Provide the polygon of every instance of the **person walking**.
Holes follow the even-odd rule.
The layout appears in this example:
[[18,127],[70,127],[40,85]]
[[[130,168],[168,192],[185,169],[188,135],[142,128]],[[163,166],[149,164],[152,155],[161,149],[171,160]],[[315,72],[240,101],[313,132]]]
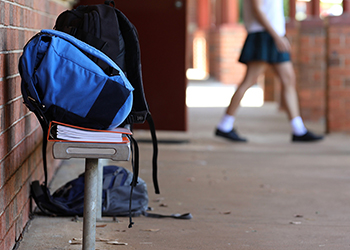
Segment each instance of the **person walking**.
[[291,46],[288,40],[285,36],[286,31],[283,4],[283,0],[243,0],[243,17],[245,26],[248,34],[243,47],[239,61],[247,65],[247,69],[243,80],[233,95],[224,115],[216,128],[215,135],[221,137],[238,142],[246,142],[247,140],[239,135],[234,128],[235,114],[246,91],[257,82],[258,77],[266,71],[268,65],[271,65],[282,84],[283,97],[285,101],[288,118],[289,118],[292,131],[292,142],[304,142],[317,141],[323,139],[323,136],[315,134],[307,130],[300,115],[298,99],[296,88],[296,79],[294,69],[290,57]]

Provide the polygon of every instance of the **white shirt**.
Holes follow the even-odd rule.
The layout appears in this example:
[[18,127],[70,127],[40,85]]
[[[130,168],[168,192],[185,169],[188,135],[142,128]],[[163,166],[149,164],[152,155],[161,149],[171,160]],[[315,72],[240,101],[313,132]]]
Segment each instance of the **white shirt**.
[[[285,21],[283,5],[283,0],[262,0],[261,8],[273,28],[279,36],[284,36],[286,32],[285,25]],[[248,32],[249,33],[265,31],[265,28],[258,22],[254,16],[252,6],[251,0],[243,0],[243,17],[245,26]]]

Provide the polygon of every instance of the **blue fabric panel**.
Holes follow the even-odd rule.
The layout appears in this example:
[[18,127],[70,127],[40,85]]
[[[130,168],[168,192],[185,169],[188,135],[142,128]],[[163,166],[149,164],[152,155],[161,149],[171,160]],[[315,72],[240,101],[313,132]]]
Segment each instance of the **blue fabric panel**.
[[[27,105],[29,105],[31,111],[35,111],[35,107],[31,105],[31,103],[27,100],[28,96],[26,90],[30,91],[28,92],[29,95],[36,100],[41,101],[35,88],[35,84],[33,82],[32,75],[34,71],[35,67],[35,59],[34,61],[32,55],[36,55],[38,50],[39,44],[36,42],[41,40],[40,36],[36,36],[32,38],[31,42],[31,46],[26,46],[24,50],[23,54],[20,59],[19,65],[19,69],[22,79],[21,87],[22,91],[23,97]],[[26,89],[24,88],[29,87]]]
[[[131,110],[132,106],[127,105],[123,105],[119,110],[117,114],[109,127],[109,129],[112,129],[116,127],[120,124],[118,116],[119,117],[127,117]],[[126,103],[133,103],[133,95],[129,95],[126,101]]]
[[134,90],[133,86],[130,83],[123,72],[123,70],[111,59],[103,53],[95,48],[66,33],[54,30],[42,30],[43,33],[51,34],[61,38],[67,41],[68,41],[83,51],[87,52],[87,53],[96,57],[107,63],[110,66],[114,68],[119,71],[121,78],[122,78],[126,88],[131,89],[129,90]]
[[130,90],[109,79],[108,78],[105,84],[99,95],[86,116],[88,118],[93,118],[101,121],[105,123],[111,124],[118,111],[124,104],[130,94]]
[[[94,103],[103,87],[105,81],[106,81],[103,70],[101,69],[84,55],[81,51],[64,40],[53,37],[49,48],[35,75],[39,79],[47,79],[44,81],[38,81],[41,91],[44,95],[42,101],[48,108],[53,104],[54,104],[79,115],[85,117],[90,109],[92,103]],[[50,64],[50,67],[45,66]]]

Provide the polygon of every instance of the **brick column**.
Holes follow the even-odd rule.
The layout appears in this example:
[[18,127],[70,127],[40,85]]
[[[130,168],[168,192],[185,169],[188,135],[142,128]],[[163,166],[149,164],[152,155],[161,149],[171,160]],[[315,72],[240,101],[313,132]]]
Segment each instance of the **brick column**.
[[291,20],[294,20],[295,19],[296,11],[296,0],[289,0],[289,16]]
[[238,19],[238,0],[223,0],[218,2],[217,21],[215,29],[212,29],[210,33],[209,51],[210,55],[210,75],[215,77],[218,80],[225,84],[239,84],[244,76],[245,70],[245,65],[238,62],[238,61],[243,44],[246,37],[246,32],[243,25],[237,23]]
[[350,11],[350,0],[343,0],[343,13],[349,13]]
[[311,120],[316,121],[325,117],[325,107],[326,65],[325,61],[326,55],[326,48],[325,44],[326,40],[326,30],[324,26],[324,22],[318,18],[301,21],[300,28],[299,59],[296,68],[298,72],[297,77],[297,86],[299,97],[301,116],[306,120]]
[[318,17],[320,14],[320,0],[312,0],[311,3],[311,12],[314,17]]
[[230,25],[223,25],[218,28],[211,31],[210,34],[210,46],[209,44],[210,62],[209,67],[211,76],[213,76],[219,81],[225,84],[238,84],[242,81],[245,71],[245,65],[238,62],[238,61],[243,44],[246,37],[246,31],[243,25],[237,24]]
[[222,14],[223,18],[222,19],[223,23],[225,23],[234,24],[238,22],[239,18],[238,0],[222,0]]
[[210,14],[210,1],[208,0],[199,0],[201,1],[197,1],[197,21],[199,29],[204,29],[206,30],[210,28],[211,17]]
[[350,39],[350,15],[347,13],[339,17],[329,17],[328,38],[327,63],[328,63],[327,76],[327,132],[333,132],[344,131],[349,132],[350,130],[350,70],[349,72],[350,64],[350,49],[349,45]]

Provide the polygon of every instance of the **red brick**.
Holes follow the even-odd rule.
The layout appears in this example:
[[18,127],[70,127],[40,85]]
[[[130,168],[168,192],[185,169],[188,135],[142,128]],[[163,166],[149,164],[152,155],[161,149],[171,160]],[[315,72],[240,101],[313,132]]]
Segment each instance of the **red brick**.
[[20,49],[19,45],[18,30],[14,29],[7,29],[7,50],[9,51],[16,50]]
[[12,21],[11,25],[14,26],[19,27],[20,25],[20,18],[21,20],[20,11],[21,8],[20,7],[16,5],[12,5],[12,13],[9,15],[12,16]]
[[341,41],[338,33],[338,36],[334,37],[328,39],[328,42],[329,46],[337,46],[341,45]]
[[[24,161],[37,146],[39,146],[40,140],[42,137],[42,132],[40,127],[39,127],[35,130],[32,131],[35,133],[32,133],[28,136],[10,152],[11,151],[4,151],[8,153],[5,159],[0,160],[0,167],[4,168],[8,172],[5,172],[5,175],[8,179],[13,173],[13,171],[8,171],[9,170],[11,165],[17,166],[21,165]],[[3,144],[3,145],[0,149],[5,148],[6,144]],[[7,142],[5,141],[0,141],[3,142]],[[26,119],[29,121],[27,117]],[[3,151],[0,151],[1,152],[3,153]]]
[[[32,113],[31,115],[22,103],[20,84],[21,80],[18,75],[18,60],[21,54],[15,51],[21,50],[28,40],[40,30],[44,28],[52,28],[57,15],[65,10],[65,6],[54,1],[38,0],[12,0],[10,1],[0,1],[0,24],[3,26],[0,29],[0,52],[5,52],[0,54],[0,169],[0,239],[0,249],[12,249],[15,239],[19,237],[28,220],[29,206],[29,181],[37,179],[42,180],[43,176],[41,148],[42,131],[36,118]],[[48,151],[49,173],[51,179],[60,161],[53,161],[51,151]],[[10,26],[28,28],[24,29],[10,28]],[[14,5],[12,2],[19,3]]]
[[6,73],[4,72],[6,72],[5,67],[5,62],[6,62],[5,58],[5,54],[0,54],[0,79],[5,77]]
[[15,226],[13,225],[9,230],[5,236],[3,240],[0,245],[0,249],[8,250],[13,249],[13,248],[15,244],[16,237],[15,233]]
[[26,201],[23,205],[19,211],[17,215],[15,220],[16,236],[16,240],[18,240],[20,236],[21,236],[26,225],[28,221],[29,217],[29,194]]
[[4,239],[5,236],[7,231],[6,226],[6,217],[4,211],[0,216],[0,241]]
[[0,2],[2,3],[1,8],[2,6],[1,17],[1,23],[7,26],[8,25],[10,24],[10,4],[6,2]]

